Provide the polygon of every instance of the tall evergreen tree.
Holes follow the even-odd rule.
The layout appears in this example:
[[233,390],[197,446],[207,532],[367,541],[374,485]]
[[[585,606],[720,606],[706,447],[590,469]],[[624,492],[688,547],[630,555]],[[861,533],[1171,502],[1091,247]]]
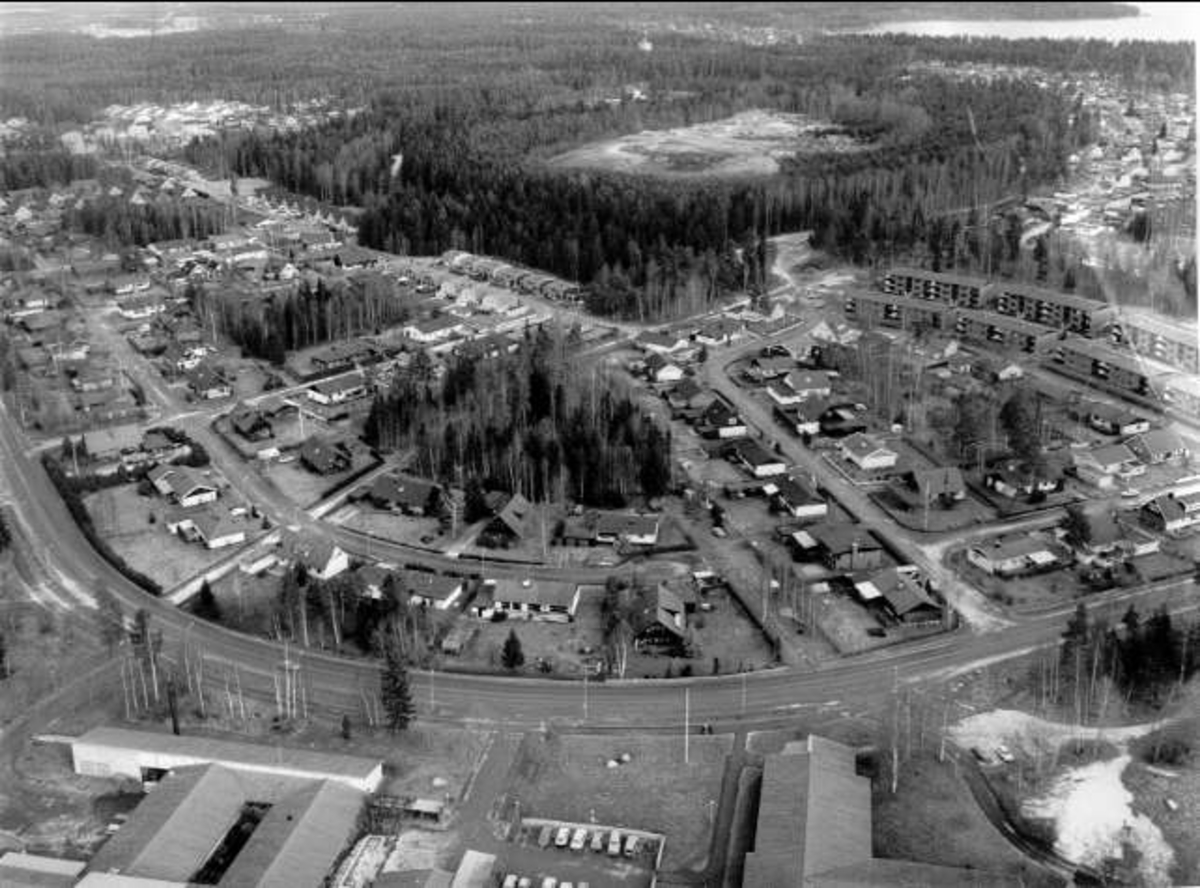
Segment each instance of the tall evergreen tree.
[[407,671],[398,644],[393,636],[389,635],[384,643],[384,662],[381,673],[381,701],[388,723],[389,729],[394,733],[407,729],[415,717],[415,705],[412,698]]
[[510,629],[510,632],[504,643],[502,650],[502,663],[507,670],[514,671],[524,665],[525,659],[521,642],[514,629]]

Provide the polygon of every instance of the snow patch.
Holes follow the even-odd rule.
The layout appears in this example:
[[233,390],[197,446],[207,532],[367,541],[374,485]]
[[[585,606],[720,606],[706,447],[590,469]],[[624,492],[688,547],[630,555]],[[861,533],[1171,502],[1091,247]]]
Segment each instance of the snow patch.
[[964,748],[978,746],[988,749],[1000,741],[1031,756],[1048,754],[1066,742],[1079,739],[1111,742],[1120,748],[1130,740],[1143,736],[1162,726],[1160,722],[1118,727],[1101,728],[1048,721],[1022,711],[998,709],[964,718],[951,727],[951,736],[957,744]]

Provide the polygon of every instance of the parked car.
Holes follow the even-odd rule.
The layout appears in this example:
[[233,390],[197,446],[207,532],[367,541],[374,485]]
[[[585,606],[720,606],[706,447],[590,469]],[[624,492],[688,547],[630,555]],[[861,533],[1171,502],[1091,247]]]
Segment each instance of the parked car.
[[502,884],[502,888],[517,888],[518,878],[516,874],[510,874],[506,875]]
[[561,826],[557,831],[555,838],[555,846],[559,848],[564,848],[568,846],[571,836],[571,832],[570,828],[566,826]]
[[627,857],[632,857],[637,853],[638,847],[638,838],[632,834],[626,837],[624,845],[624,855]]
[[546,825],[541,828],[537,843],[540,848],[547,848],[551,842],[553,835],[552,827]]
[[603,830],[595,830],[592,834],[590,845],[591,851],[596,852],[603,852],[605,847]]
[[547,876],[542,879],[541,888],[558,888],[558,882],[556,878],[552,876]]
[[517,888],[533,888],[532,881],[531,877],[526,876],[522,876],[518,882]]
[[609,856],[619,856],[621,852],[621,833],[617,830],[613,830],[610,835],[607,848],[607,852]]
[[995,747],[996,756],[1002,761],[1007,764],[1011,763],[1015,761],[1015,757],[1006,745],[1000,744]]
[[577,828],[573,834],[570,843],[570,849],[573,851],[580,851],[584,849],[587,837],[587,830],[583,828]]

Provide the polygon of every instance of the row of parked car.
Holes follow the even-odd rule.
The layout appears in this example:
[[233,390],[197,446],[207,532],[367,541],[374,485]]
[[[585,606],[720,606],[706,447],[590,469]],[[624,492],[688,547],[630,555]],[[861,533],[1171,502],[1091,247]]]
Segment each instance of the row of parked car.
[[[566,880],[560,884],[554,876],[545,876],[540,883],[539,888],[590,888],[589,882],[584,881],[576,884]],[[527,876],[518,877],[514,874],[510,874],[505,877],[501,888],[534,888],[532,879]]]
[[552,842],[556,848],[568,848],[573,851],[582,851],[587,846],[594,852],[602,852],[607,850],[607,855],[632,857],[639,851],[639,841],[637,835],[627,834],[623,836],[619,829],[609,831],[606,843],[604,829],[595,829],[590,832],[590,842],[588,829],[581,827],[573,829],[568,826],[561,826],[556,829],[550,825],[542,826],[538,839],[538,846],[546,849]]

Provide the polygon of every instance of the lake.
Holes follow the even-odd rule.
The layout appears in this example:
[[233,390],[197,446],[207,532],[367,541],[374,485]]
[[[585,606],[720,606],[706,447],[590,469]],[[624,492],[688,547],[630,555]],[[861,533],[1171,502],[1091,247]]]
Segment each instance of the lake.
[[1142,15],[1131,17],[1092,19],[1050,20],[1011,19],[1007,20],[947,20],[886,23],[866,30],[870,34],[900,33],[936,37],[963,36],[1014,39],[1044,38],[1059,39],[1099,39],[1115,42],[1126,40],[1164,41],[1197,40],[1200,36],[1200,7],[1189,3],[1168,2],[1164,3],[1138,3]]

